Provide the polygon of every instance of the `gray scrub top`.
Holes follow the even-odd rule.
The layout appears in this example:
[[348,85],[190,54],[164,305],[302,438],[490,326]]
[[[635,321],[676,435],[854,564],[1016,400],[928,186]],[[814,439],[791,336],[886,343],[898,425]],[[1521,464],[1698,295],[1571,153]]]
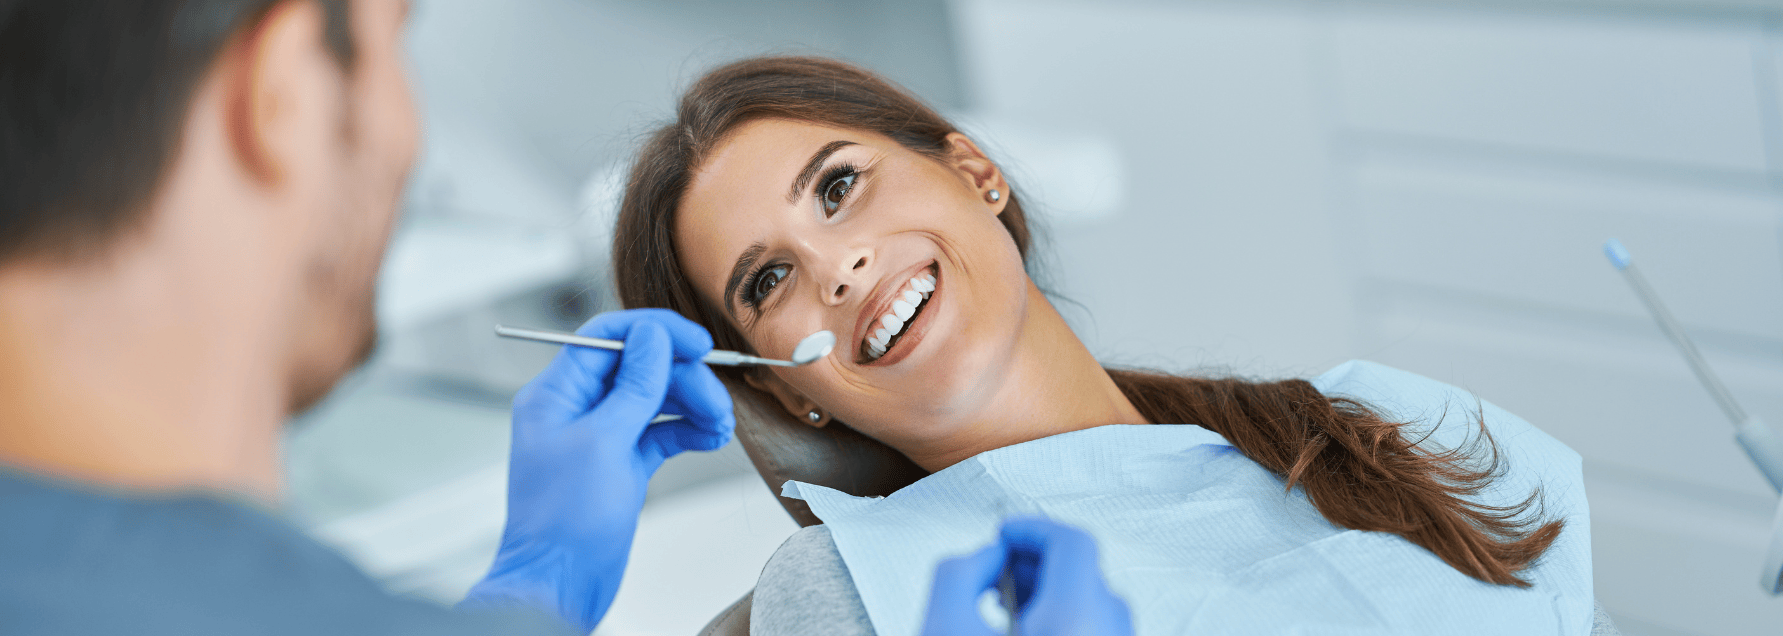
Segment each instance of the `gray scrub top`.
[[544,615],[452,611],[438,605],[390,595],[342,557],[283,522],[250,507],[213,496],[193,494],[148,498],[110,493],[0,467],[0,635],[61,634],[425,634],[431,636],[466,634],[566,634],[569,628]]

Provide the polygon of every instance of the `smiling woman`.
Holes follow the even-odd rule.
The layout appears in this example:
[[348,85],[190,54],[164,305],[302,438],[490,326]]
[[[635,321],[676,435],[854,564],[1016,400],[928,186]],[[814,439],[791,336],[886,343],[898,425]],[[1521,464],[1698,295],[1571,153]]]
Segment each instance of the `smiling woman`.
[[1305,379],[1259,382],[1104,368],[1074,334],[1025,271],[1030,236],[1020,197],[994,161],[929,107],[870,72],[830,59],[770,57],[742,61],[711,71],[682,97],[676,120],[648,139],[632,171],[618,221],[613,253],[621,298],[627,307],[667,307],[709,328],[718,346],[783,357],[805,333],[828,329],[845,339],[835,355],[800,369],[754,369],[734,378],[774,398],[792,417],[819,427],[839,423],[892,447],[931,473],[996,449],[1112,424],[1193,424],[1217,433],[1257,464],[1304,491],[1319,513],[1338,527],[1398,534],[1476,580],[1508,586],[1528,586],[1521,574],[1561,533],[1563,524],[1523,514],[1540,500],[1539,490],[1505,507],[1471,499],[1506,469],[1484,421],[1477,421],[1475,444],[1447,449],[1424,449],[1414,434],[1362,401],[1323,394]]

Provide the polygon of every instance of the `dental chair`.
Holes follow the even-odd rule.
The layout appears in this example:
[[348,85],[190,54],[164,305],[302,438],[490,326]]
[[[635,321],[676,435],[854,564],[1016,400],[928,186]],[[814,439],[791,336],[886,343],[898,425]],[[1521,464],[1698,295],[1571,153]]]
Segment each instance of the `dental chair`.
[[[837,422],[819,429],[793,419],[773,398],[742,383],[725,380],[735,405],[736,435],[762,479],[791,517],[803,528],[822,524],[804,501],[777,496],[788,479],[823,486],[857,496],[885,496],[930,474],[899,452]],[[753,590],[714,617],[700,632],[701,636],[747,636],[754,594]],[[1590,636],[1617,636],[1621,635],[1599,604]]]
[[[740,383],[728,383],[736,408],[736,435],[768,488],[777,494],[788,479],[830,487],[857,496],[885,496],[930,474],[897,451],[844,425],[835,423],[819,428],[794,420],[771,396]],[[802,500],[777,496],[778,501],[802,528],[822,523]]]
[[[762,479],[791,517],[803,528],[822,524],[804,501],[777,496],[788,479],[824,486],[858,496],[885,496],[926,476],[927,472],[894,449],[836,422],[819,429],[793,419],[772,397],[742,383],[724,380],[734,400],[736,424],[735,433]],[[701,632],[702,636],[743,636],[749,633],[749,618],[754,591],[720,613]]]

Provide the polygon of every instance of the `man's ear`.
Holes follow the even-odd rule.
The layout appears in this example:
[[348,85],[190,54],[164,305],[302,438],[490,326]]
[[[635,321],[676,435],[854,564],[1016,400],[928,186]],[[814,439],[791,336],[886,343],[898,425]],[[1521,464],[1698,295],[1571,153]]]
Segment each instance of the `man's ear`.
[[[1004,210],[1009,199],[1010,189],[1000,168],[988,158],[971,139],[956,131],[945,136],[949,146],[949,161],[962,175],[994,214],[1000,214]],[[990,195],[993,190],[998,192],[997,196]]]
[[339,108],[317,89],[317,55],[321,50],[324,19],[319,3],[290,1],[278,3],[240,38],[229,44],[230,67],[225,78],[225,114],[230,144],[245,171],[265,184],[283,183],[293,162],[314,142],[303,118],[316,116],[316,107],[331,113]]
[[[830,415],[789,385],[777,375],[763,367],[755,367],[744,374],[746,382],[752,387],[772,395],[795,420],[814,427],[821,428],[827,425],[832,419]],[[811,413],[818,413],[816,419],[812,418]]]

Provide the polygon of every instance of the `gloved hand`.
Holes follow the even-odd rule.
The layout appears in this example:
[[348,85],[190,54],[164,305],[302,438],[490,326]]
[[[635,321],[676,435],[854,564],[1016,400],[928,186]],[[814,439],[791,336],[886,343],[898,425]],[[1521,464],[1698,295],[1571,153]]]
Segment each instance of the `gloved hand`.
[[[460,607],[528,606],[554,613],[585,633],[593,629],[613,601],[623,573],[650,477],[666,459],[685,450],[716,450],[730,440],[734,426],[731,397],[708,366],[698,361],[714,346],[708,331],[669,310],[643,309],[597,315],[577,331],[579,335],[625,340],[623,352],[570,346],[516,395],[513,408],[507,518],[502,541],[491,570],[470,592]],[[650,425],[658,413],[679,414],[687,419]]]
[[975,553],[942,562],[937,570],[923,632],[924,636],[998,636],[982,619],[977,608],[983,592],[995,588],[1007,567],[1014,585],[1016,633],[1026,636],[1077,635],[1130,636],[1133,632],[1128,606],[1107,588],[1100,572],[1094,540],[1086,533],[1039,516],[1006,519],[997,542]]

